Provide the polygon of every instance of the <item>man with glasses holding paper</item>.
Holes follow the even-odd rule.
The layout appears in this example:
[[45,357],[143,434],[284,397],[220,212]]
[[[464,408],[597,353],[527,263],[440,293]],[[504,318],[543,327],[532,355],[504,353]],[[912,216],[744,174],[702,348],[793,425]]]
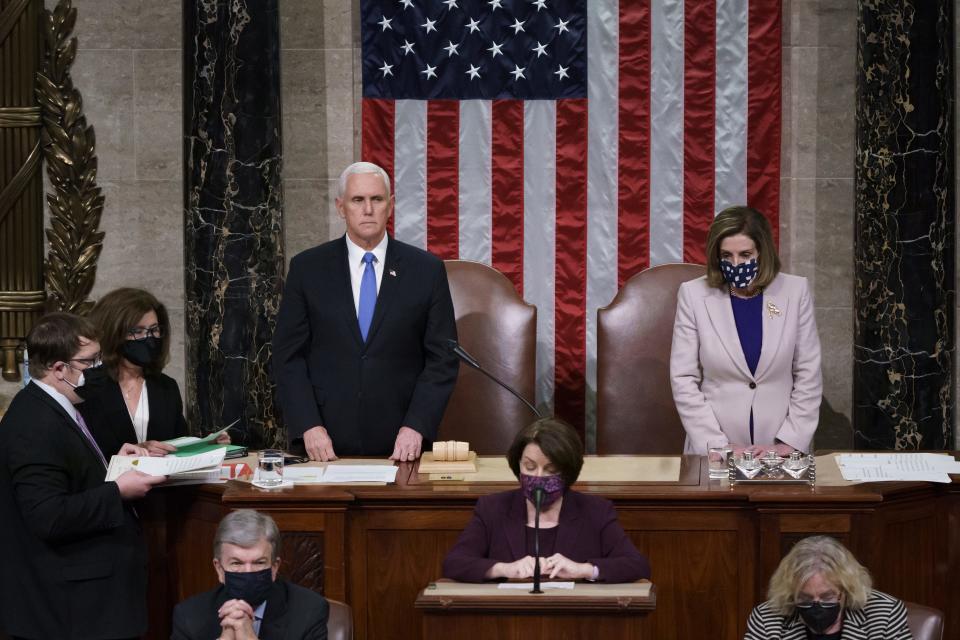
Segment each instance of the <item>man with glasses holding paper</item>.
[[[51,313],[40,319],[27,337],[32,381],[16,395],[0,424],[0,546],[8,559],[0,578],[0,628],[14,638],[135,638],[146,631],[146,554],[137,518],[128,501],[141,498],[164,478],[129,470],[112,482],[104,482],[107,461],[75,406],[83,401],[78,392],[101,362],[96,328],[87,320],[68,313]],[[124,444],[115,452],[121,455],[142,455],[146,452],[132,444]]]

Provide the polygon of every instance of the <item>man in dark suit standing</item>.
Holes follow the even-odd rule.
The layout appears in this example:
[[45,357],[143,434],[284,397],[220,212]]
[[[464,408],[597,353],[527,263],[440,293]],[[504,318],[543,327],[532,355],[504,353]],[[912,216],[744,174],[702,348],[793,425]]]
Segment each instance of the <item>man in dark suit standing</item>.
[[447,347],[447,339],[456,339],[456,326],[444,264],[438,257],[389,237],[385,231],[394,206],[387,174],[378,166],[361,161],[345,169],[338,182],[337,209],[347,228],[345,236],[301,253],[292,258],[273,340],[273,368],[290,443],[302,439],[310,459],[325,461],[341,455],[386,455],[405,462],[419,457],[424,439],[433,440],[456,380],[458,363]]
[[212,638],[228,640],[326,640],[329,606],[324,597],[308,589],[277,579],[280,564],[279,553],[280,538],[277,525],[271,517],[253,510],[246,509],[232,512],[221,520],[214,541],[214,565],[220,584],[216,589],[191,597],[174,608],[172,640],[208,640]]
[[[84,371],[99,365],[100,351],[94,327],[85,319],[63,312],[44,315],[27,336],[32,382],[16,395],[0,424],[0,548],[4,550],[7,565],[0,574],[0,626],[14,638],[47,639],[109,639],[138,637],[147,630],[146,593],[146,553],[136,515],[126,501],[143,497],[151,487],[165,479],[129,470],[115,481],[105,482],[106,461],[74,405],[82,401],[75,390],[84,385]],[[118,453],[144,455],[146,451],[126,443]]]

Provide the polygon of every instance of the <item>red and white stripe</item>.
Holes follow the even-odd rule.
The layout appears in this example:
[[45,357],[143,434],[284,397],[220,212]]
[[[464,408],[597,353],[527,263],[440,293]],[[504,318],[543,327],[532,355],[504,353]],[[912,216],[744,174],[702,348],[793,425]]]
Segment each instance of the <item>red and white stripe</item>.
[[780,1],[772,0],[702,0],[637,2],[593,0],[588,4],[588,98],[551,101],[465,101],[363,100],[363,159],[382,165],[394,179],[396,198],[394,236],[443,257],[482,261],[505,273],[523,297],[538,308],[537,403],[592,433],[596,343],[596,309],[609,303],[626,279],[647,267],[670,262],[702,262],[707,229],[717,210],[745,202],[769,214],[774,230],[778,228],[780,128]]

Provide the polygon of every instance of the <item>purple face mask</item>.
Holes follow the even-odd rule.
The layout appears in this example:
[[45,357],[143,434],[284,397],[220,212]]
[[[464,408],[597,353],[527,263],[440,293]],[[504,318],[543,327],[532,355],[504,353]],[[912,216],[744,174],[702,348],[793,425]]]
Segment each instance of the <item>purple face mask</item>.
[[535,505],[535,492],[538,488],[543,490],[543,494],[541,502],[541,508],[547,508],[564,494],[566,489],[565,483],[560,475],[533,476],[521,473],[520,477],[522,490],[526,499]]

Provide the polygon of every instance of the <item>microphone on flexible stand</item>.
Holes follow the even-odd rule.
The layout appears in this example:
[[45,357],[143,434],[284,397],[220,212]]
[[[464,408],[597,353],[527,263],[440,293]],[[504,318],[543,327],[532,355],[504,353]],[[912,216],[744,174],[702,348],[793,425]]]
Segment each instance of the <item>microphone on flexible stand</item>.
[[538,486],[534,491],[535,518],[534,535],[534,550],[535,562],[533,578],[533,588],[530,594],[542,594],[541,585],[541,573],[540,560],[539,537],[540,530],[539,525],[541,506],[544,490]]
[[536,408],[536,407],[513,388],[501,380],[484,369],[479,362],[472,356],[454,339],[446,339],[448,350],[469,366],[479,371],[494,382],[508,391],[522,402],[535,414],[538,419],[544,417]]

